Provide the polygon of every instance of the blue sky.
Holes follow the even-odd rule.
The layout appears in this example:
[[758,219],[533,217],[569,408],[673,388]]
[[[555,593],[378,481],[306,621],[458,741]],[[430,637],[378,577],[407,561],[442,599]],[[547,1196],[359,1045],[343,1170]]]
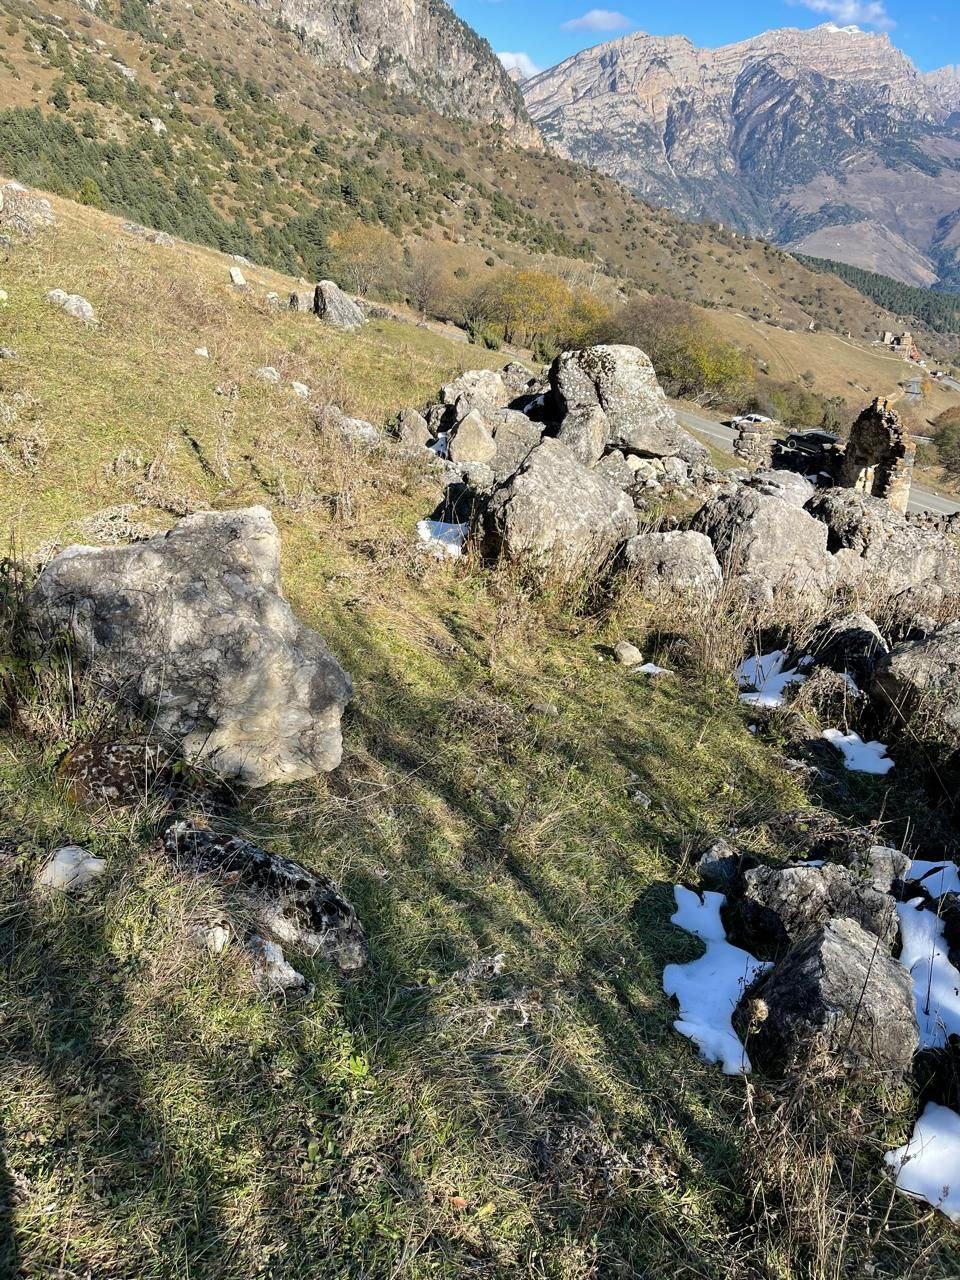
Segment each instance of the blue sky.
[[489,39],[497,51],[524,54],[536,67],[545,68],[582,49],[637,29],[657,34],[685,34],[700,46],[711,47],[743,39],[774,27],[813,26],[823,22],[855,23],[866,30],[882,30],[924,70],[960,62],[960,0],[771,0],[742,0],[737,4],[718,3],[714,0],[675,0],[669,5],[613,0],[599,0],[604,7],[594,7],[591,0],[467,0],[451,0],[458,14]]

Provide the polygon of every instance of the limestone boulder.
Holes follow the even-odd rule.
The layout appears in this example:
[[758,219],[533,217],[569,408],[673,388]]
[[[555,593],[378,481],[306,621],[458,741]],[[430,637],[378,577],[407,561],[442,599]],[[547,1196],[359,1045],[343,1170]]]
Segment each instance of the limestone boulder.
[[326,280],[318,283],[314,291],[314,311],[319,318],[343,330],[351,331],[361,328],[366,322],[364,314],[360,307],[333,281]]
[[609,422],[603,410],[598,406],[576,409],[567,413],[558,432],[557,439],[569,448],[582,463],[589,466],[598,461],[604,452],[609,438],[610,430]]
[[473,463],[492,463],[497,455],[497,445],[484,417],[478,410],[473,409],[455,426],[448,440],[448,455],[451,461],[457,465],[463,465]]
[[495,477],[500,482],[510,477],[540,442],[543,429],[521,412],[509,408],[496,411],[486,416],[486,422],[492,431],[496,446],[496,456],[492,463]]
[[836,568],[827,545],[827,529],[822,523],[787,498],[766,494],[751,486],[734,484],[723,487],[704,504],[691,523],[694,531],[707,535],[726,574],[738,580],[749,597],[762,606],[770,607],[779,596],[817,608],[823,605],[836,582]]
[[70,293],[58,288],[47,292],[47,301],[61,309],[68,315],[89,325],[96,325],[96,316],[94,308],[90,302],[81,295]]
[[49,200],[32,192],[18,182],[10,181],[0,185],[0,227],[24,238],[30,238],[38,232],[54,224],[56,220]]
[[153,730],[191,761],[200,762],[217,774],[252,786],[310,777],[338,766],[342,751],[340,719],[353,691],[350,679],[319,635],[298,621],[280,589],[280,536],[267,510],[257,507],[231,512],[205,512],[184,518],[170,532],[130,546],[103,548],[73,546],[54,558],[41,574],[28,601],[32,623],[43,638],[70,632],[79,659],[88,666],[96,684],[127,714],[148,718]]
[[747,1047],[753,1060],[767,1067],[792,1067],[822,1053],[851,1068],[867,1068],[900,1076],[909,1070],[919,1042],[910,973],[878,945],[878,938],[850,919],[840,918],[823,925],[792,948],[782,962],[766,975],[738,1010],[734,1022],[743,1030],[750,1029]]
[[439,399],[442,405],[456,410],[455,416],[461,418],[471,411],[477,410],[486,416],[508,407],[517,394],[499,371],[487,369],[466,371],[450,382],[441,387]]
[[826,667],[838,673],[849,675],[859,687],[865,688],[882,659],[888,654],[889,648],[876,623],[864,613],[853,613],[838,619],[825,621],[819,625],[803,648],[817,666]]
[[722,582],[721,568],[709,538],[695,531],[671,531],[662,533],[644,533],[628,540],[624,550],[624,559],[636,576],[638,589],[644,597],[656,601],[687,596],[706,601],[714,599],[718,593]]
[[609,428],[607,444],[624,452],[656,457],[680,456],[689,461],[705,458],[708,451],[679,426],[647,355],[635,347],[610,344],[560,354],[554,362],[549,373],[552,407],[561,424],[569,414],[600,407],[606,416]]
[[515,473],[494,491],[485,514],[485,541],[489,552],[532,565],[546,578],[569,579],[597,569],[636,529],[636,517],[630,500],[602,476],[584,466],[565,445],[548,438],[535,447]]

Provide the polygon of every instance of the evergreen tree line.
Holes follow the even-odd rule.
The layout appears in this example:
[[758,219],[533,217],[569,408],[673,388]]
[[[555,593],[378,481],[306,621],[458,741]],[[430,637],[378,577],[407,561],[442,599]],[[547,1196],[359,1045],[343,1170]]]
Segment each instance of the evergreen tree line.
[[881,274],[840,262],[797,254],[798,261],[816,271],[834,274],[884,308],[900,316],[909,317],[940,333],[960,333],[960,295],[935,291],[908,285]]

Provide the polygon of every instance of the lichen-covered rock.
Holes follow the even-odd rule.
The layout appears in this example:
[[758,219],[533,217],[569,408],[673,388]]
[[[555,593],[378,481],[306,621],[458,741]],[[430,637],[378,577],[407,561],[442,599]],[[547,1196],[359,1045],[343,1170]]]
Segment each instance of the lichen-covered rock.
[[512,475],[541,441],[542,431],[539,425],[533,422],[523,413],[509,408],[496,411],[485,419],[492,429],[497,451],[492,464],[496,480],[502,482]]
[[591,407],[575,409],[566,414],[556,438],[569,448],[584,465],[590,466],[599,460],[606,447],[610,429],[606,414],[597,404]]
[[796,472],[769,469],[756,472],[750,477],[749,484],[760,492],[769,496],[779,497],[801,508],[812,498],[816,491],[815,486],[803,476]]
[[318,283],[314,292],[314,311],[319,318],[343,330],[351,331],[361,328],[366,322],[363,311],[354,301],[345,294],[335,282],[327,280]]
[[879,891],[848,868],[829,863],[823,866],[757,866],[744,872],[742,892],[731,906],[731,918],[735,923],[736,935],[752,950],[782,952],[818,927],[837,917],[850,918],[878,938],[886,951],[891,950],[898,936],[898,920],[894,898],[887,892]]
[[432,434],[425,418],[420,412],[413,408],[408,407],[401,410],[397,417],[396,426],[397,436],[401,442],[411,447],[420,447],[425,448],[432,442]]
[[827,527],[793,502],[746,485],[727,485],[710,498],[693,519],[692,528],[708,537],[726,574],[739,580],[747,595],[760,605],[770,607],[776,598],[786,597],[816,607],[822,606],[836,582],[836,568],[827,547]]
[[692,531],[670,531],[663,533],[644,533],[630,539],[624,548],[624,559],[635,574],[638,588],[644,597],[657,601],[664,599],[689,596],[705,601],[715,599],[722,582],[721,568],[708,536]]
[[516,394],[500,372],[488,369],[465,371],[455,379],[441,387],[439,399],[441,405],[455,409],[455,417],[460,419],[475,409],[485,416],[508,407]]
[[636,532],[636,517],[630,500],[601,476],[583,466],[563,444],[547,438],[532,451],[514,475],[494,492],[485,514],[485,532],[488,549],[507,558],[532,564],[546,577],[566,579],[595,570],[624,540]]
[[800,941],[759,984],[738,1009],[735,1024],[752,1027],[747,1046],[753,1060],[765,1066],[792,1067],[822,1053],[847,1066],[869,1068],[898,1075],[908,1072],[919,1042],[911,979],[907,970],[884,951],[877,938],[852,920],[837,918]]
[[163,838],[163,849],[181,870],[216,876],[245,896],[261,927],[282,942],[296,945],[313,954],[321,954],[346,973],[362,968],[369,956],[365,935],[354,909],[333,881],[289,859],[269,853],[246,839],[185,822],[171,824]]
[[145,801],[152,793],[169,788],[172,778],[170,754],[158,745],[145,742],[92,741],[83,743],[69,751],[62,761],[58,773],[74,802],[89,806],[126,807]]
[[678,455],[690,461],[708,456],[706,449],[680,428],[646,354],[637,348],[623,345],[602,345],[563,353],[554,361],[550,371],[551,398],[557,418],[562,422],[570,414],[599,407],[604,412],[609,426],[607,445],[627,452],[660,457]]
[[201,761],[217,774],[255,786],[309,777],[338,766],[342,750],[340,719],[353,690],[350,679],[318,635],[299,622],[280,591],[280,536],[267,510],[255,507],[233,512],[196,514],[181,521],[168,533],[131,546],[111,548],[71,547],[53,559],[39,578],[29,600],[32,622],[44,636],[70,630],[80,659],[90,667],[98,685],[122,707],[149,717],[153,730],[178,746],[187,760]]

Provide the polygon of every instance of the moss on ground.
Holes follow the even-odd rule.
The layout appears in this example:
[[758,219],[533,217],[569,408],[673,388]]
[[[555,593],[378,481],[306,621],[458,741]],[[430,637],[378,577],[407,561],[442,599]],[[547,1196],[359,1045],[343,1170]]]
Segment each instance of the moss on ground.
[[[71,804],[57,778],[57,759],[81,729],[55,710],[36,735],[6,729],[0,744],[0,836],[17,849],[0,860],[0,946],[6,982],[0,1004],[0,1203],[7,1202],[5,1274],[126,1280],[267,1278],[658,1277],[816,1277],[950,1274],[960,1263],[949,1227],[930,1220],[881,1181],[879,1150],[903,1140],[913,1114],[909,1096],[897,1099],[881,1137],[843,1145],[867,1112],[838,1082],[830,1140],[802,1148],[765,1084],[724,1078],[671,1029],[675,1013],[660,989],[663,965],[695,957],[699,945],[669,924],[673,886],[699,840],[737,828],[763,848],[768,815],[807,802],[802,783],[748,728],[730,682],[692,669],[658,682],[630,676],[606,655],[625,612],[590,615],[572,599],[530,598],[509,571],[431,561],[416,550],[413,525],[437,499],[436,481],[392,452],[359,454],[316,431],[302,402],[251,375],[266,362],[379,422],[482,356],[415,328],[379,322],[354,337],[261,306],[262,293],[291,283],[252,269],[250,295],[230,292],[224,259],[192,248],[165,250],[124,240],[109,219],[59,206],[60,227],[2,263],[0,283],[10,294],[3,339],[21,358],[0,364],[0,393],[50,444],[35,470],[0,476],[3,509],[21,547],[75,538],[81,519],[141,495],[137,520],[169,524],[178,505],[266,503],[282,528],[284,585],[297,611],[320,631],[356,678],[341,769],[314,782],[238,797],[228,820],[254,839],[339,878],[371,935],[371,968],[347,983],[321,963],[291,954],[314,986],[309,998],[279,1004],[258,997],[241,954],[212,958],[189,942],[190,928],[216,913],[223,889],[179,878],[155,848],[158,812],[89,813]],[[31,874],[51,848],[70,839],[107,857],[108,873],[88,897],[49,898],[31,889]],[[88,332],[42,300],[54,285],[83,292],[99,310],[101,326]],[[640,608],[630,637],[646,643]]]

